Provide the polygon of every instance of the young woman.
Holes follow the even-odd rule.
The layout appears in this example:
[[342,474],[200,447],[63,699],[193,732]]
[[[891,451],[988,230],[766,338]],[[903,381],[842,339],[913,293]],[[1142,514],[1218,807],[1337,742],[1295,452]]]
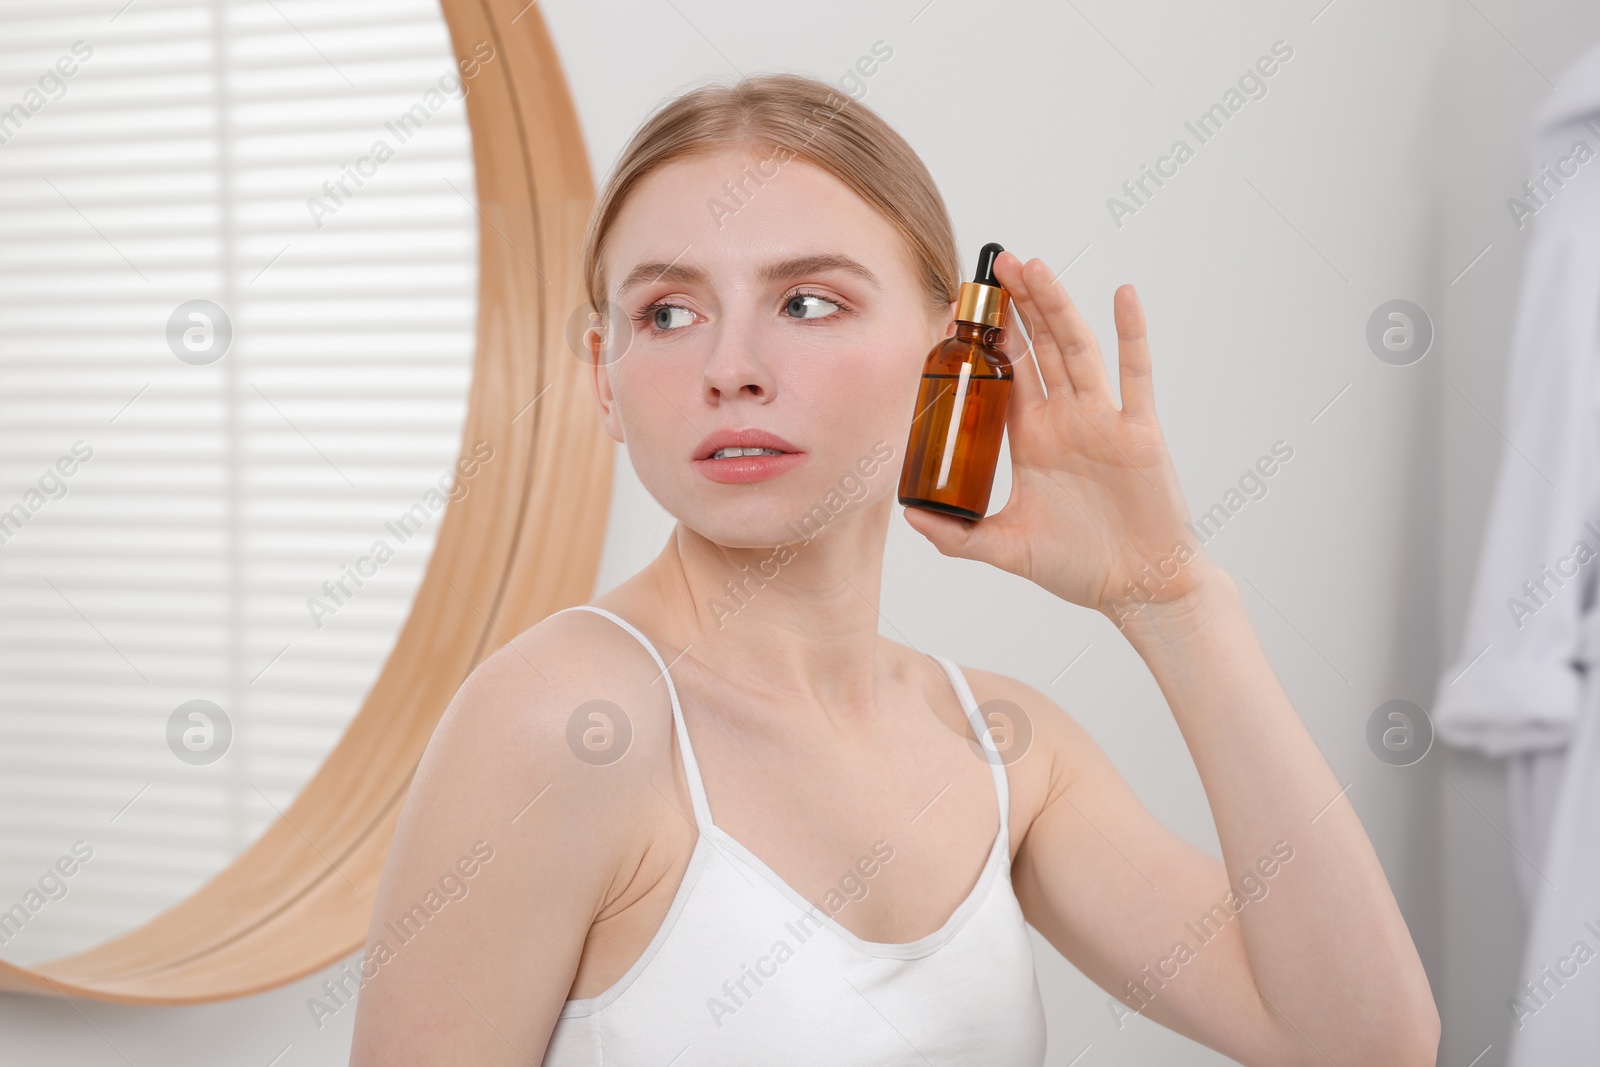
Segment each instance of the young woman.
[[[352,1063],[619,1065],[1042,1064],[1044,1021],[1025,922],[1108,992],[1116,1025],[1139,1013],[1246,1064],[1432,1065],[1440,1026],[1423,968],[1362,824],[1270,669],[1230,576],[1199,550],[1156,416],[1143,312],[1131,285],[1115,292],[1121,408],[1091,334],[1049,264],[1004,253],[994,267],[1033,343],[1011,324],[1005,346],[1017,369],[1008,419],[1013,490],[1002,511],[975,523],[897,505],[897,482],[925,353],[950,330],[961,265],[941,195],[910,146],[870,110],[802,76],[767,75],[673,99],[638,130],[599,195],[584,254],[590,299],[613,325],[593,346],[593,386],[604,426],[678,525],[653,563],[591,604],[554,613],[478,666],[443,715],[410,788],[375,903],[369,953],[430,895],[441,902],[361,990]],[[1153,820],[1082,726],[1034,687],[880,635],[897,627],[878,610],[886,530],[900,516],[945,554],[985,561],[1112,619],[1152,670],[1192,753],[1220,835],[1220,863]]]

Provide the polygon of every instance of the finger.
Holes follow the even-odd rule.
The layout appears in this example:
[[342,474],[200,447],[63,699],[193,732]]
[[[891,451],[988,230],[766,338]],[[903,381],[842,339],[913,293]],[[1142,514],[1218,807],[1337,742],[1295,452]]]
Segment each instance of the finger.
[[1040,313],[1029,321],[1040,319],[1053,338],[1078,399],[1096,406],[1112,406],[1113,398],[1097,341],[1066,290],[1042,260],[1036,258],[1025,265],[1023,272],[1032,303]]
[[1114,297],[1114,316],[1118,334],[1119,356],[1119,378],[1123,413],[1136,417],[1154,418],[1155,414],[1152,367],[1147,338],[1146,321],[1138,295],[1130,283],[1117,288]]
[[[1004,322],[1003,339],[999,347],[1011,362],[1013,373],[1013,393],[1025,406],[1034,406],[1047,399],[1044,384],[1027,338],[1024,333],[1021,317],[1014,296],[1008,303]],[[1019,273],[1022,262],[1009,252],[1002,252],[997,259],[997,278],[1004,287],[1004,279],[999,277],[1002,272],[998,267],[998,262],[1009,255]]]
[[983,521],[969,520],[917,507],[903,507],[902,512],[908,524],[928,539],[942,555],[991,562],[984,553],[990,530]]
[[960,555],[959,549],[969,541],[971,528],[976,525],[972,521],[918,507],[904,506],[901,511],[909,525],[928,539],[944,555]]
[[1042,380],[1051,395],[1064,394],[1071,397],[1074,391],[1063,360],[1054,338],[1042,324],[1042,314],[1034,304],[1023,274],[1023,265],[1019,259],[1006,251],[996,257],[994,266],[997,278],[1011,295],[1011,306],[1025,330]]

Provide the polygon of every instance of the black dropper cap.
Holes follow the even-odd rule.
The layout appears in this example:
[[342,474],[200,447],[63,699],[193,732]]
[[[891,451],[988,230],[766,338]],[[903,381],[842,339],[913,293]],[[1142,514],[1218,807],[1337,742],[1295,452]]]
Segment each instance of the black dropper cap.
[[982,247],[974,280],[962,283],[959,290],[955,316],[957,320],[990,327],[1002,327],[1010,297],[994,275],[994,263],[1004,246],[990,241]]
[[998,243],[991,242],[984,245],[980,251],[977,270],[973,280],[978,283],[991,286],[999,287],[1000,285],[993,272],[994,262],[1000,252],[1004,251],[1003,246]]

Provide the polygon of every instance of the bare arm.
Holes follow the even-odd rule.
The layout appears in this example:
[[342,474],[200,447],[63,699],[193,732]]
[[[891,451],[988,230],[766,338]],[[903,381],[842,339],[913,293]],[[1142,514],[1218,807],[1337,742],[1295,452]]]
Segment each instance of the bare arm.
[[1273,906],[1243,911],[1240,924],[1257,989],[1279,1023],[1302,1040],[1299,1062],[1323,1062],[1323,1055],[1350,1063],[1433,1064],[1441,1026],[1426,975],[1377,857],[1352,805],[1279,683],[1257,639],[1231,577],[1216,568],[1186,601],[1152,607],[1153,618],[1131,619],[1124,630],[1155,675],[1194,758],[1213,813],[1226,864],[1236,883],[1268,842],[1284,839],[1294,848],[1294,859],[1279,873]]
[[628,806],[637,798],[630,787],[598,788],[602,776],[614,787],[639,761],[623,760],[604,771],[573,757],[566,734],[570,713],[597,693],[592,653],[573,637],[585,623],[568,615],[546,620],[482,663],[465,681],[437,726],[408,791],[380,882],[370,925],[357,1015],[351,1065],[364,1067],[469,1063],[486,1066],[539,1064],[571,985],[591,923],[603,906],[625,853]]
[[1109,994],[1107,1012],[1119,1028],[1140,1014],[1247,1064],[1433,1064],[1440,1025],[1425,973],[1380,865],[1355,812],[1279,685],[1251,629],[1231,579],[1219,570],[1207,593],[1165,617],[1159,634],[1131,624],[1125,629],[1164,691],[1204,784],[1223,851],[1221,863],[1166,830],[1149,814],[1087,733],[1037,691],[1013,681],[1008,696],[1035,718],[1052,766],[1047,796],[1019,851],[1014,878],[1028,921]]

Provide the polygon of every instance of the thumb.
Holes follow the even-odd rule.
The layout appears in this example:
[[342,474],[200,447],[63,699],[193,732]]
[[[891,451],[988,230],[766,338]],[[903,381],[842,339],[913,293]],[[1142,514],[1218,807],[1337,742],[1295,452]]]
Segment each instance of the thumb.
[[908,524],[928,539],[942,555],[983,560],[988,531],[983,522],[970,520],[917,507],[903,507],[902,512]]

